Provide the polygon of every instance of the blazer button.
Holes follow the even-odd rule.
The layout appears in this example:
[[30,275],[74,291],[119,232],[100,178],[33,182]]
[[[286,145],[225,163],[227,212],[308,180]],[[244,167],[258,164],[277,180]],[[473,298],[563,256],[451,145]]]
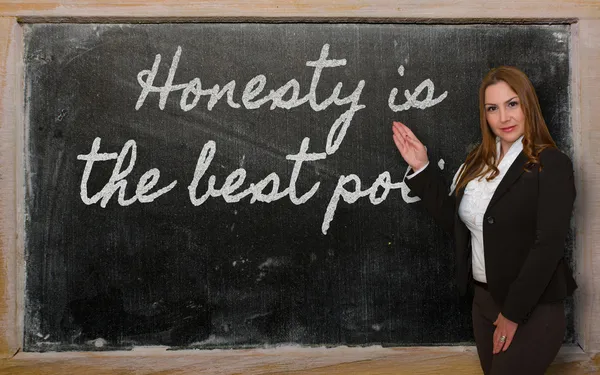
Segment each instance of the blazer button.
[[487,221],[489,224],[493,224],[495,223],[495,219],[491,216],[490,215],[487,219]]

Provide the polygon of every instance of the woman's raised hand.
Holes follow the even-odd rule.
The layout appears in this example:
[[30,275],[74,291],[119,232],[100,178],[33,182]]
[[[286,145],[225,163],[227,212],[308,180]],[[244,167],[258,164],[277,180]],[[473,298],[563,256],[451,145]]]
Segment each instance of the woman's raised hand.
[[425,166],[428,162],[427,151],[425,147],[407,126],[399,122],[393,121],[393,138],[396,145],[406,163],[415,171],[416,171]]

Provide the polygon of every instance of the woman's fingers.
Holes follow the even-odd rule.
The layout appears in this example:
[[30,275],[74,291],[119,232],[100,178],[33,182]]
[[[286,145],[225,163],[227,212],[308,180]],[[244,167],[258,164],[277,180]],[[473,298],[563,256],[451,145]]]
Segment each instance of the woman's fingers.
[[402,154],[402,156],[406,158],[409,147],[405,138],[401,132],[401,131],[394,127],[393,129],[393,133],[394,141],[399,150]]
[[401,131],[399,127],[395,126],[393,126],[392,131],[393,129],[393,133],[396,137],[397,136],[401,138],[404,138]]
[[503,332],[502,333],[500,329],[496,329],[493,336],[493,354],[497,354],[508,349],[514,337],[514,334]]
[[510,334],[510,333],[506,335],[506,340],[502,348],[502,351],[506,351],[510,345],[514,337],[514,333],[512,334]]
[[406,133],[404,129],[406,127],[400,123],[394,123],[393,129],[393,133],[405,140],[406,140]]
[[405,125],[399,122],[393,122],[393,132],[398,135],[404,139],[406,139],[406,134],[407,136],[406,130],[405,132],[406,127]]
[[[393,131],[394,135],[400,139],[406,147],[411,146],[411,147],[416,149],[416,145],[408,136],[404,128],[407,128],[403,125],[397,125],[396,126],[396,122],[394,128],[393,126]],[[401,124],[402,123],[397,123],[397,124]]]
[[404,124],[398,121],[393,121],[393,126],[396,127],[401,127],[405,126]]
[[411,138],[410,136],[406,135],[405,138],[406,142],[416,151],[422,152],[420,151],[424,150],[424,146],[417,140]]
[[424,146],[405,125],[400,122],[394,121],[392,129],[394,141],[403,158],[412,169],[417,170],[427,163],[427,152]]
[[500,333],[498,329],[496,329],[494,330],[493,339],[493,354],[497,354],[499,352],[500,346]]
[[396,146],[404,160],[411,166],[415,163],[416,160],[414,147],[413,147],[399,134],[394,134],[393,137]]
[[509,320],[499,313],[498,317],[494,323],[493,323],[496,327],[493,337],[493,354],[501,353],[499,351],[506,351],[511,344],[518,328],[518,324]]
[[423,145],[420,141],[409,128],[405,125],[401,123],[398,123],[398,126],[401,131],[406,139],[416,147],[420,147]]
[[405,144],[401,137],[395,134],[393,136],[394,144],[395,142],[396,146],[400,152],[403,157],[407,151],[406,145]]
[[404,140],[417,152],[421,153],[425,150],[424,146],[409,128],[405,125],[399,122],[394,122],[394,126],[393,129],[395,133],[399,134],[402,138]]
[[420,143],[420,141],[418,139],[411,130],[407,126],[403,126],[403,129],[409,138],[415,140],[415,141]]

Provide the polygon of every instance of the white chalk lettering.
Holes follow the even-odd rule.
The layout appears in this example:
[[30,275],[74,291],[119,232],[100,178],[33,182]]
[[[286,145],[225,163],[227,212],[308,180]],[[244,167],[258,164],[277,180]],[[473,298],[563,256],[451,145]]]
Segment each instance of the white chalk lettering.
[[262,105],[268,101],[268,96],[260,100],[253,102],[252,100],[261,93],[266,85],[266,77],[263,75],[257,75],[248,82],[244,90],[242,98],[242,102],[246,109],[258,109]]
[[232,195],[237,189],[241,187],[246,177],[246,171],[242,168],[238,168],[227,177],[221,189],[221,194],[224,200],[228,203],[233,203],[238,202],[249,194],[250,194],[250,190],[246,190],[242,192],[235,195]]
[[188,188],[191,203],[195,206],[200,205],[206,201],[213,190],[215,180],[216,182],[216,177],[212,176],[209,179],[209,187],[204,195],[200,199],[196,198],[196,191],[200,180],[203,176],[208,168],[214,157],[216,150],[216,143],[211,140],[206,142],[197,161],[193,179]]
[[136,196],[141,203],[148,203],[154,201],[154,199],[164,194],[169,191],[175,186],[176,182],[173,182],[169,185],[153,193],[148,195],[144,195],[157,185],[160,176],[160,172],[157,168],[153,168],[148,171],[144,173],[140,179],[138,184],[136,188]]
[[[425,109],[433,106],[444,100],[447,96],[448,92],[446,91],[434,100],[433,97],[435,88],[433,83],[430,79],[426,79],[415,89],[414,93],[411,94],[409,90],[405,90],[404,94],[406,99],[406,103],[399,105],[394,104],[398,92],[398,88],[393,88],[390,93],[388,102],[389,108],[396,112],[407,110],[411,108]],[[426,98],[422,101],[417,99],[425,88],[427,88]],[[404,76],[404,67],[400,65],[398,72],[400,76]]]
[[[235,195],[231,195],[245,183],[246,171],[240,167],[228,175],[220,190],[215,188],[216,178],[213,174],[208,179],[207,190],[201,197],[197,199],[197,190],[200,181],[205,174],[213,159],[216,152],[216,142],[211,140],[205,143],[198,159],[192,181],[188,187],[190,201],[195,206],[201,205],[210,197],[221,197],[228,203],[238,202],[246,196],[251,195],[250,203],[260,202],[269,203],[289,196],[291,202],[296,205],[303,204],[317,192],[320,182],[315,183],[310,190],[298,199],[296,184],[303,162],[326,159],[326,153],[307,153],[310,140],[306,137],[301,144],[300,151],[293,155],[287,155],[285,159],[295,161],[288,187],[280,191],[280,178],[275,172],[271,173],[257,183],[250,183],[247,189]],[[270,192],[265,193],[270,185]]]
[[311,198],[315,194],[318,189],[320,182],[315,183],[310,190],[299,198],[297,196],[296,185],[303,162],[315,161],[325,159],[326,155],[323,153],[313,153],[307,154],[306,151],[308,150],[310,139],[307,137],[303,139],[298,154],[292,155],[287,155],[285,159],[295,161],[290,179],[289,194],[291,202],[297,205],[303,204]]
[[341,81],[336,85],[331,96],[320,104],[317,102],[316,93],[322,70],[325,68],[331,68],[346,65],[346,59],[332,60],[327,59],[329,52],[329,45],[325,44],[322,48],[320,56],[317,61],[309,61],[305,64],[315,68],[313,75],[309,92],[301,101],[307,100],[314,111],[320,111],[325,109],[333,103],[339,106],[351,104],[350,108],[337,119],[331,127],[327,137],[326,149],[326,153],[330,155],[334,154],[339,148],[346,134],[355,113],[366,107],[358,104],[365,83],[364,80],[359,81],[356,88],[351,95],[343,99],[339,97],[342,87]]
[[[346,176],[340,176],[336,187],[327,207],[322,224],[322,233],[326,234],[334,217],[339,201],[340,197],[347,203],[351,204],[356,202],[360,197],[369,196],[370,200],[373,205],[377,205],[385,200],[390,190],[395,189],[399,189],[403,183],[393,183],[389,174],[390,173],[386,171],[380,174],[380,175],[369,189],[361,191],[361,181],[359,177],[353,174]],[[348,190],[344,185],[354,181],[354,190]],[[381,186],[384,190],[381,197],[377,198],[377,192]]]
[[[122,206],[129,206],[137,200],[141,203],[148,203],[153,201],[158,197],[168,192],[176,185],[177,181],[174,181],[167,186],[151,194],[146,195],[158,182],[160,175],[160,171],[154,168],[143,174],[137,185],[135,195],[127,200],[125,194],[127,183],[125,179],[133,169],[137,155],[137,149],[136,142],[132,140],[127,141],[118,155],[115,153],[98,153],[100,148],[101,138],[97,137],[93,142],[90,153],[77,155],[77,159],[86,161],[80,187],[80,196],[83,202],[87,205],[91,205],[100,201],[100,207],[105,208],[111,197],[118,191],[118,204]],[[87,185],[93,166],[94,162],[114,160],[117,159],[109,180],[101,190],[90,198],[88,195]],[[131,149],[131,155],[128,166],[125,170],[121,170],[124,161]]]
[[[180,106],[182,110],[186,112],[192,110],[197,104],[203,92],[201,88],[201,82],[199,78],[195,78],[189,83],[183,91],[180,101]],[[194,93],[194,97],[192,103],[188,104],[188,98],[190,93]]]
[[[290,109],[298,106],[299,100],[298,100],[300,92],[300,86],[297,80],[292,79],[283,86],[275,91],[271,90],[269,96],[272,100],[271,110],[278,108]],[[283,100],[283,98],[290,90],[292,91],[291,98],[287,100]]]
[[231,81],[221,89],[219,85],[217,84],[214,85],[211,93],[210,94],[211,96],[207,105],[207,109],[210,110],[215,106],[219,99],[221,99],[226,92],[227,96],[227,104],[232,108],[241,108],[240,104],[233,102],[233,95],[235,88],[235,81]]
[[[304,163],[326,159],[341,147],[357,112],[367,107],[359,102],[366,84],[364,79],[357,81],[353,90],[344,92],[344,82],[337,82],[330,92],[325,92],[320,82],[326,68],[332,69],[347,66],[347,59],[334,59],[329,57],[330,44],[323,44],[318,59],[305,62],[305,67],[312,68],[312,77],[307,92],[296,78],[291,78],[283,85],[276,87],[268,81],[266,74],[257,74],[244,84],[237,85],[236,80],[230,80],[224,85],[204,82],[205,89],[199,76],[186,83],[175,83],[178,66],[182,59],[182,47],[178,46],[173,56],[168,72],[159,72],[162,56],[156,53],[152,68],[138,72],[137,80],[141,90],[135,106],[135,110],[140,110],[148,100],[158,98],[158,108],[163,111],[172,92],[181,91],[178,104],[181,111],[188,112],[204,104],[209,112],[220,103],[234,109],[257,110],[268,104],[270,110],[289,110],[305,105],[316,112],[325,111],[333,105],[339,115],[330,126],[325,143],[325,151],[320,153],[308,152],[310,139],[303,138],[298,153],[286,155],[286,159],[294,163],[287,186],[275,171],[256,182],[247,182],[247,173],[243,166],[244,158],[240,162],[240,167],[232,171],[224,180],[219,189],[216,175],[211,175],[204,179],[216,154],[216,141],[210,140],[204,144],[196,163],[196,167],[188,189],[190,201],[194,206],[200,206],[211,198],[221,198],[227,203],[237,203],[248,196],[250,205],[257,202],[270,203],[287,197],[295,205],[304,204],[316,194],[320,186],[320,181],[316,181],[307,191],[299,192],[297,184]],[[99,202],[104,208],[112,196],[118,192],[118,204],[125,207],[135,202],[148,203],[172,189],[177,181],[153,192],[160,178],[160,171],[155,168],[148,170],[139,180],[133,197],[126,198],[127,177],[134,167],[137,154],[136,143],[132,140],[126,142],[120,153],[100,153],[100,138],[96,138],[88,155],[78,155],[78,159],[86,162],[81,182],[80,193],[82,201],[87,205]],[[402,182],[393,183],[389,172],[385,171],[378,176],[369,188],[363,191],[361,179],[354,174],[340,176],[324,214],[321,230],[326,235],[341,199],[346,204],[353,204],[361,198],[368,197],[371,204],[378,205],[385,201],[391,190],[400,189],[403,200],[407,203],[417,202],[421,198],[409,196],[410,190],[405,182],[407,171]],[[406,111],[412,108],[424,110],[442,102],[448,95],[447,91],[434,98],[435,87],[432,79],[425,79],[412,91],[404,90],[405,103],[396,103],[399,89],[394,87],[389,93],[388,106],[394,112]],[[89,198],[87,185],[94,162],[116,160],[111,177],[103,189]],[[159,73],[164,77],[164,85],[154,85]],[[405,66],[399,65],[397,72],[401,78],[405,76]],[[444,161],[440,160],[437,167],[444,169]]]
[[[319,59],[315,61],[307,61],[306,66],[314,68],[309,91],[304,97],[300,98],[300,83],[295,79],[291,79],[282,86],[275,90],[271,89],[265,96],[261,97],[267,85],[267,77],[263,74],[259,74],[248,81],[242,93],[241,101],[245,109],[252,110],[258,109],[266,103],[271,102],[270,109],[290,109],[298,107],[308,102],[314,111],[322,111],[328,108],[333,104],[338,107],[351,105],[332,125],[327,138],[326,153],[330,155],[336,152],[340,147],[356,113],[366,106],[359,103],[361,94],[365,84],[365,80],[360,80],[351,94],[345,97],[341,97],[343,83],[338,82],[328,97],[319,103],[317,97],[318,85],[324,69],[346,66],[346,59],[328,59],[329,51],[329,45],[325,44],[322,48]],[[154,81],[157,75],[161,60],[161,55],[157,53],[152,69],[139,71],[137,78],[138,82],[142,89],[135,106],[136,111],[141,109],[150,93],[159,93],[159,109],[164,110],[169,94],[174,91],[183,90],[180,98],[179,105],[182,110],[186,112],[196,108],[202,96],[210,96],[207,106],[208,111],[212,110],[222,97],[227,93],[227,104],[232,108],[241,108],[240,104],[236,103],[233,98],[236,85],[236,80],[232,80],[220,90],[220,86],[216,84],[210,89],[202,89],[201,78],[194,78],[186,84],[173,84],[177,68],[181,59],[182,49],[179,45],[174,56],[164,86],[154,86]],[[283,98],[289,94],[288,100]]]
[[[269,203],[280,199],[288,195],[289,188],[284,190],[285,191],[279,192],[280,179],[278,175],[273,172],[260,181],[256,184],[250,184],[250,187],[248,189],[252,191],[252,197],[250,201],[251,204],[257,201]],[[270,193],[266,194],[263,194],[263,190],[264,190],[270,185],[272,185],[272,189]]]

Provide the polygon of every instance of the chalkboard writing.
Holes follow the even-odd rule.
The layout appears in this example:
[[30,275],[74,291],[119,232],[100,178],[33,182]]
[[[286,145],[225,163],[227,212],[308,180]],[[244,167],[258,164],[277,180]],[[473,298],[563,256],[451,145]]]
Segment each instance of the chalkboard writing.
[[[25,348],[32,351],[109,349],[156,344],[183,347],[239,347],[290,343],[312,345],[421,345],[472,341],[468,300],[459,298],[453,283],[451,240],[432,222],[402,181],[407,170],[391,139],[391,122],[396,119],[409,124],[429,148],[430,156],[449,180],[479,137],[477,95],[479,81],[491,66],[516,65],[528,73],[537,89],[552,134],[563,151],[572,152],[569,106],[569,26],[333,24],[258,24],[42,25],[26,25],[27,180],[26,191],[26,301]],[[571,322],[566,340],[573,339]]]

